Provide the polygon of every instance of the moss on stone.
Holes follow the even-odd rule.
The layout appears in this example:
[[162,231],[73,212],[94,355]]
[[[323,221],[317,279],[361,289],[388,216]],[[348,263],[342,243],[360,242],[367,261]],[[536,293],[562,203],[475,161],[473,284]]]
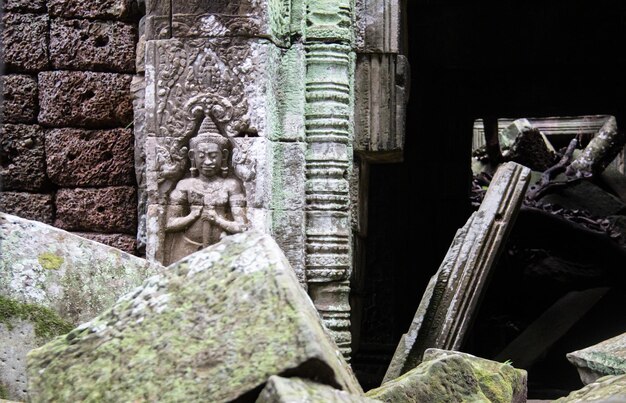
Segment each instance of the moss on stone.
[[278,247],[267,236],[239,234],[187,258],[159,275],[147,279],[142,286],[118,300],[111,308],[67,334],[28,354],[29,392],[42,401],[193,401],[197,400],[228,401],[236,398],[244,391],[259,387],[273,374],[298,366],[309,359],[323,360],[328,370],[321,375],[320,383],[336,384],[341,372],[341,380],[348,379],[337,364],[337,353],[328,342],[315,311],[285,261],[277,259]]
[[40,264],[44,269],[51,270],[58,270],[64,262],[64,258],[53,253],[49,252],[45,252],[38,255],[38,260]]
[[0,296],[0,322],[6,325],[10,329],[14,328],[11,322],[14,319],[29,321],[33,323],[36,336],[45,339],[49,339],[58,335],[70,332],[74,326],[70,323],[64,320],[55,312],[45,307],[39,305],[23,303],[15,300]]
[[503,403],[512,401],[513,397],[513,386],[515,383],[515,376],[508,376],[505,365],[514,371],[513,368],[505,364],[502,365],[499,371],[495,370],[495,368],[482,368],[479,361],[473,365],[474,372],[478,380],[480,389],[490,401],[496,403],[501,402]]
[[8,394],[8,390],[7,389],[4,385],[5,384],[0,383],[0,399],[7,399],[9,398]]

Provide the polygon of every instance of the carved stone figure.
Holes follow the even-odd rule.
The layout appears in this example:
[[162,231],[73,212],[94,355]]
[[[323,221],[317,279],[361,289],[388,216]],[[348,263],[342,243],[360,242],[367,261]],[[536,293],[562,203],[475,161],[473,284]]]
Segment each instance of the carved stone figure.
[[190,176],[180,180],[171,192],[166,210],[165,233],[165,264],[170,264],[209,245],[216,243],[225,235],[242,232],[247,229],[245,193],[241,181],[230,172],[228,164],[231,146],[229,139],[221,134],[211,118],[207,116],[203,121],[196,136],[192,137],[189,143],[188,155],[191,165]]

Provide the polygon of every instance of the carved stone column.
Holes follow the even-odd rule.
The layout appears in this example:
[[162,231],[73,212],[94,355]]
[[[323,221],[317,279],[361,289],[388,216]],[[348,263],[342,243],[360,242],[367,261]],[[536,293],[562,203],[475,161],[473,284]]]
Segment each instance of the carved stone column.
[[308,0],[306,6],[305,50],[306,54],[306,99],[305,118],[307,147],[306,164],[306,276],[311,298],[344,355],[348,357],[351,351],[349,287],[352,259],[350,216],[350,199],[348,179],[352,164],[353,117],[352,112],[354,54],[351,46],[353,34],[351,29],[352,13],[352,2],[347,0],[323,1]]

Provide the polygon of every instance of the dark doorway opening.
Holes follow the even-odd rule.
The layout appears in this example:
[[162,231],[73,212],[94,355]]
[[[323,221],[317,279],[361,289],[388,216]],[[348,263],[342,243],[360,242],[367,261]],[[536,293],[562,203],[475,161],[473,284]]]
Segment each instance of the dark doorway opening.
[[400,337],[408,328],[428,280],[437,269],[455,233],[471,213],[469,194],[471,181],[470,160],[473,120],[486,117],[507,117],[511,118],[609,114],[616,116],[619,127],[625,128],[626,86],[626,53],[621,50],[626,42],[626,4],[616,1],[576,2],[560,1],[523,3],[508,1],[500,2],[411,0],[406,3],[406,46],[411,68],[411,94],[408,106],[404,163],[370,166],[369,231],[366,241],[365,286],[363,290],[362,329],[358,345],[354,346],[353,366],[365,389],[378,386]]

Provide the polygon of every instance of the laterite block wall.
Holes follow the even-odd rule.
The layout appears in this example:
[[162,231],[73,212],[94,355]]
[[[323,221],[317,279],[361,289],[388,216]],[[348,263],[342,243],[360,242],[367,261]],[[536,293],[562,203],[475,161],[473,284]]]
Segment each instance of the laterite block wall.
[[136,2],[128,0],[5,0],[2,31],[4,71],[1,81],[3,96],[0,135],[0,211],[51,224],[132,253],[136,253],[137,207],[137,190],[134,168],[133,110],[130,86],[135,64],[139,11]]

